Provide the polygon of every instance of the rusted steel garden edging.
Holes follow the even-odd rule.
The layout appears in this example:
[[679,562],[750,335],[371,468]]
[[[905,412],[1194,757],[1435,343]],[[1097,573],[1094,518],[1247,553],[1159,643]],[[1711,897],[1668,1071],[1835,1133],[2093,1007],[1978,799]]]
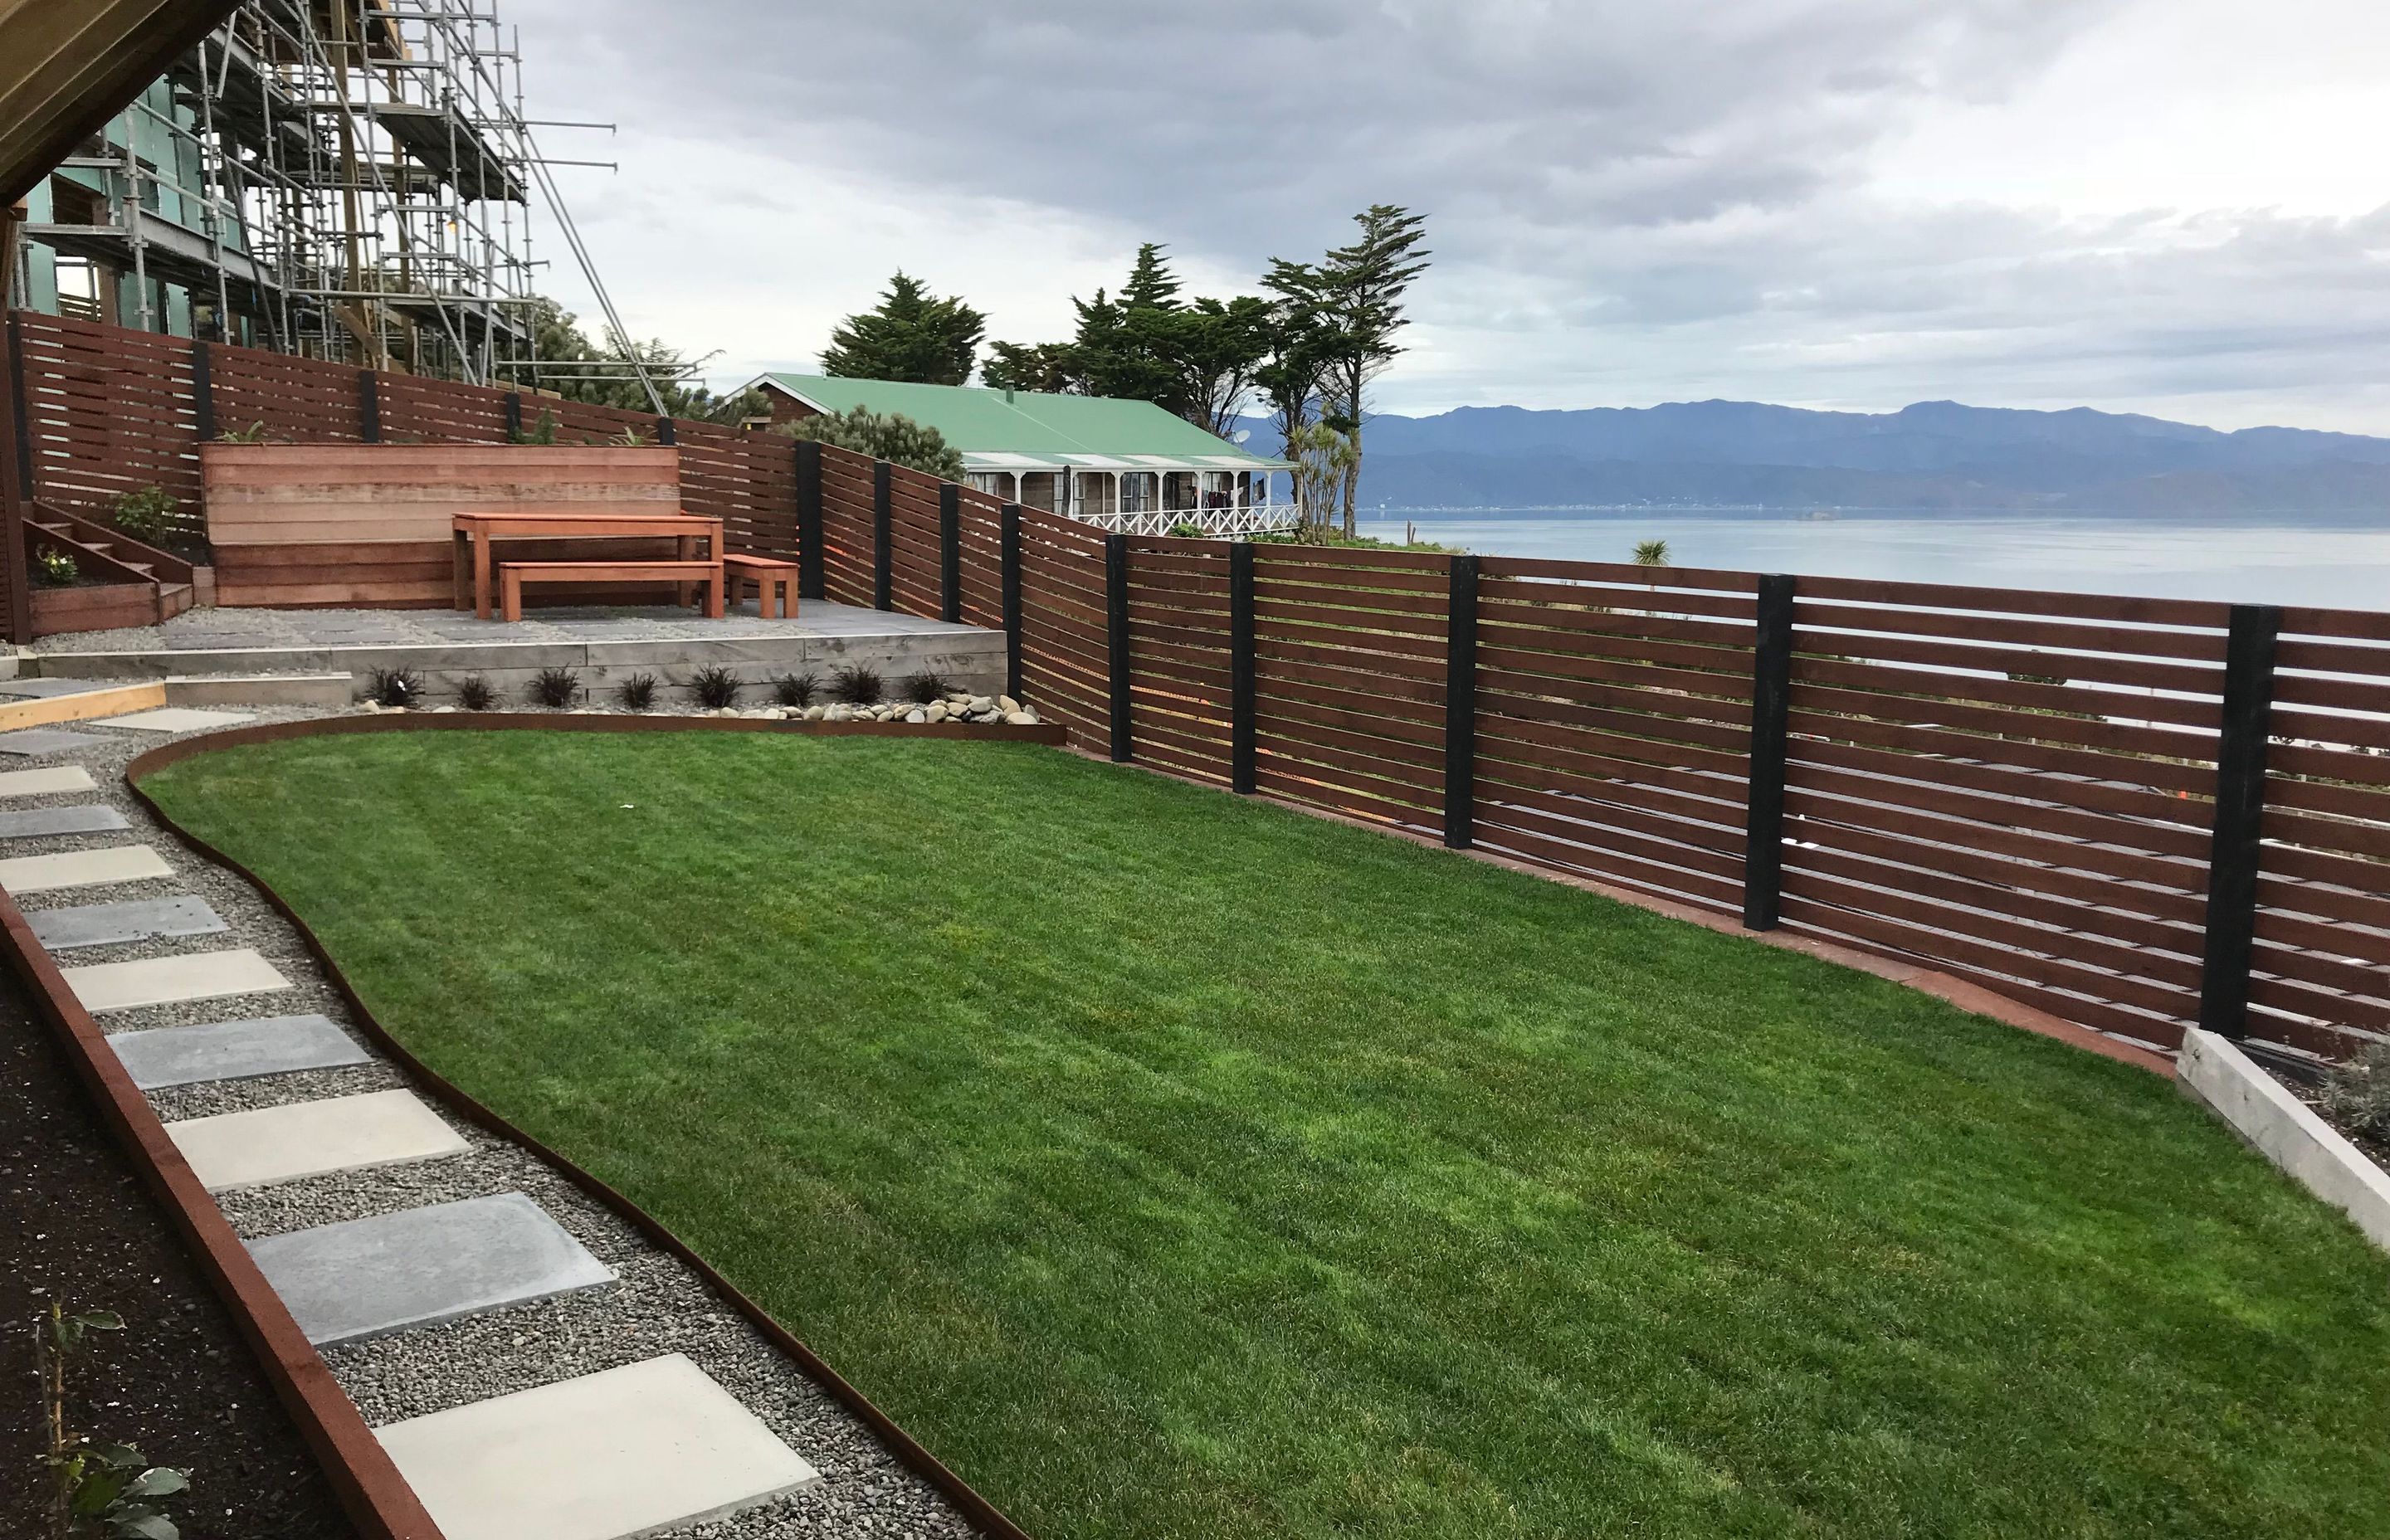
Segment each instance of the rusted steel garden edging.
[[[540,730],[591,733],[664,731],[783,732],[809,736],[909,737],[1060,745],[1066,734],[1058,725],[1011,725],[795,722],[734,718],[545,714],[518,712],[431,714],[409,712],[264,724],[178,739],[140,754],[128,764],[124,777],[132,797],[194,853],[247,881],[298,934],[371,1043],[467,1121],[534,1154],[684,1264],[875,1432],[906,1466],[931,1482],[992,1540],[1031,1540],[1024,1531],[929,1451],[842,1376],[636,1202],[567,1157],[520,1129],[429,1066],[383,1028],[311,927],[275,889],[240,862],[183,828],[141,789],[144,777],[201,754],[254,744],[310,738],[418,730]],[[396,1480],[379,1445],[251,1264],[249,1274],[329,1390]],[[175,1163],[245,1264],[248,1253],[176,1155]],[[438,1536],[426,1516],[420,1531],[374,1531],[367,1538]],[[31,931],[10,905],[11,949],[19,933],[31,944]],[[154,1126],[157,1122],[119,1068],[116,1075]],[[114,1068],[114,1054],[97,1042],[98,1052]],[[157,1138],[173,1153],[161,1126]],[[58,989],[71,1002],[61,978]]]
[[217,1204],[193,1173],[145,1097],[136,1087],[12,899],[0,892],[0,948],[37,1014],[54,1033],[109,1126],[219,1296],[363,1540],[442,1540],[441,1533],[362,1416],[267,1281]]

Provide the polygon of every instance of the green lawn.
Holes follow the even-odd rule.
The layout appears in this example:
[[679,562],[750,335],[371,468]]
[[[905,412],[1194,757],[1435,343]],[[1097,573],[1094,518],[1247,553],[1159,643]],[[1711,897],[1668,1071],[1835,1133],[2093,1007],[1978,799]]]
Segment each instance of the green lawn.
[[2390,1264],[2156,1077],[1976,1019],[1883,982],[1435,852],[1034,747],[791,737],[421,733],[289,742],[195,759],[148,783],[177,819],[253,866],[311,919],[385,1024],[446,1075],[634,1196],[1043,1540],[1250,1536],[2347,1536],[2390,1534]]

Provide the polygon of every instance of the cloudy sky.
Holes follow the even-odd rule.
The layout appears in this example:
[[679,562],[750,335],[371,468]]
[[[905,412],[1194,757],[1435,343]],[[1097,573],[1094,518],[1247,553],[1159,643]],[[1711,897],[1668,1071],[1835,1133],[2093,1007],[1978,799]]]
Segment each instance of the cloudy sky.
[[[1376,408],[1418,413],[1463,404],[1622,405],[1719,396],[1876,411],[1936,397],[2012,406],[2101,405],[2230,427],[2266,422],[2390,433],[2390,6],[2374,0],[878,0],[864,6],[739,0],[505,0],[521,36],[533,117],[617,120],[619,135],[542,130],[549,156],[619,160],[622,171],[557,173],[627,324],[714,360],[717,384],[769,367],[807,368],[837,317],[867,304],[898,265],[987,311],[993,338],[1040,341],[1067,329],[1069,296],[1115,282],[1138,240],[1164,241],[1199,292],[1247,291],[1270,255],[1316,256],[1371,201],[1428,212],[1436,263],[1417,291],[1409,353],[1381,383]],[[559,240],[553,291],[586,302]]]

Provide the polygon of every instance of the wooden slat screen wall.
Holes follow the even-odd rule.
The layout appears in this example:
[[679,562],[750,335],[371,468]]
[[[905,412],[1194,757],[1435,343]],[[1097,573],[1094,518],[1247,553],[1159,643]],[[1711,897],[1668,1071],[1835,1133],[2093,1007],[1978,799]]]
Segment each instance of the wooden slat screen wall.
[[2338,1058],[2370,1035],[2390,1034],[2390,614],[2294,609],[2284,610],[2276,662],[2251,995],[2252,1032]]
[[1227,785],[1231,779],[1231,646],[1228,545],[1210,541],[1132,538],[1127,545],[1132,705],[1136,756],[1188,776]]
[[1915,957],[2074,1020],[2170,1048],[2197,1020],[2228,608],[2219,604],[2123,599],[1807,578],[1799,580],[1790,725],[1783,915],[1789,927]]
[[1254,560],[1256,779],[1261,789],[1356,816],[1440,835],[1443,828],[1444,711],[1449,563],[1440,555],[1272,545],[1256,551]]
[[21,341],[26,412],[36,495],[42,500],[107,520],[121,496],[157,484],[176,498],[185,527],[196,534],[201,527],[196,414],[191,389],[191,344],[187,340],[11,311]]
[[1731,914],[1741,907],[1751,711],[1755,577],[1744,574],[1486,558],[1479,582],[1477,841],[1511,855]]
[[[2228,610],[2221,605],[1804,577],[1796,583],[1780,910],[1787,929],[1940,969],[2099,1030],[2170,1046],[2200,1015]],[[1743,900],[1757,576],[1486,557],[1478,565],[1472,822],[1476,844],[1527,863],[1730,914]],[[2249,998],[2252,1034],[2336,1058],[2390,1031],[2390,615],[2292,609],[2280,616]],[[1443,832],[1450,562],[1439,555],[1266,545],[1254,552],[1256,779],[1265,792],[1428,834]],[[122,493],[155,482],[197,507],[192,344],[90,323],[20,315],[39,494],[103,516]],[[1205,541],[1133,539],[1125,548],[1132,757],[1203,781],[1229,779],[1232,699],[1227,546]],[[1088,525],[1022,510],[1023,691],[1084,750],[1111,744],[1106,545]],[[726,519],[731,546],[794,558],[800,550],[794,456],[786,440],[678,422],[685,507]],[[356,370],[220,345],[210,351],[217,426],[303,442],[354,442],[362,430]],[[871,460],[825,446],[820,518],[827,597],[868,607],[876,574]],[[392,442],[495,443],[505,438],[504,392],[385,375],[377,383],[383,436]],[[946,605],[936,481],[892,472],[891,604],[932,618]],[[1000,506],[968,489],[958,494],[961,619],[1002,627]],[[552,411],[561,443],[658,433],[644,413],[525,397],[525,428]]]

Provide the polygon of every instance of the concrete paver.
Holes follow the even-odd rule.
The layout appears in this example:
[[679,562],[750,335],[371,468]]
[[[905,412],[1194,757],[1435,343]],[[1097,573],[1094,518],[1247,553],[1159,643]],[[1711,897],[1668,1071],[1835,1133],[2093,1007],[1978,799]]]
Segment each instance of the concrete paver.
[[135,844],[39,855],[0,859],[0,890],[12,894],[28,894],[58,890],[173,877],[173,871],[151,845]]
[[244,948],[65,968],[62,975],[86,1009],[96,1012],[277,991],[291,987],[290,982],[256,950]]
[[448,1540],[620,1540],[662,1527],[722,1516],[819,1481],[818,1472],[685,1355],[675,1354],[385,1426],[377,1434]]
[[94,946],[216,933],[228,929],[225,921],[202,899],[189,894],[170,897],[129,900],[29,911],[25,916],[36,940],[47,950],[57,952]]
[[369,1062],[371,1057],[326,1016],[310,1014],[225,1021],[115,1033],[106,1039],[138,1087],[144,1090],[211,1081],[238,1080]]
[[293,1103],[170,1123],[164,1127],[203,1185],[211,1192],[263,1185],[331,1172],[421,1161],[466,1152],[469,1146],[409,1090],[392,1090]]

